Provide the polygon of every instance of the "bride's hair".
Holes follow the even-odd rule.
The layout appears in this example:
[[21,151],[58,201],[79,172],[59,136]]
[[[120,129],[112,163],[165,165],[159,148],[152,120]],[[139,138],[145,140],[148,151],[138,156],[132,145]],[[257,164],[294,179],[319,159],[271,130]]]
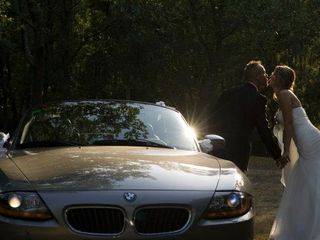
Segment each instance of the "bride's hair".
[[286,65],[279,65],[278,67],[277,65],[274,71],[275,75],[278,77],[280,85],[283,89],[286,89],[293,90],[295,83],[296,75],[294,70],[288,66]]

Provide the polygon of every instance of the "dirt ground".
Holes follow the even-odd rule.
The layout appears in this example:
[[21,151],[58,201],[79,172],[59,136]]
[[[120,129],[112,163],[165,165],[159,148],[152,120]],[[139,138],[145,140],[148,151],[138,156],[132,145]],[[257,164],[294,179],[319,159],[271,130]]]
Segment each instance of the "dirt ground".
[[253,186],[254,201],[255,207],[256,218],[255,219],[255,240],[268,240],[269,235],[272,225],[282,193],[283,187],[280,182],[281,171],[276,166],[274,160],[270,158],[260,157],[251,157],[249,164],[249,169],[247,175],[251,181]]

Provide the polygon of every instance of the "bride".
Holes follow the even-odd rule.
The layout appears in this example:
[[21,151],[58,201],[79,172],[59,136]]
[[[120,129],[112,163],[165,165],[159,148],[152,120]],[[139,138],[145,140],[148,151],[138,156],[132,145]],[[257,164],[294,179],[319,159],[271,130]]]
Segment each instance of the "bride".
[[281,240],[320,240],[320,174],[320,131],[310,122],[300,101],[293,92],[293,88],[296,76],[294,70],[287,66],[282,65],[276,67],[273,71],[269,84],[273,89],[280,108],[276,114],[279,125],[275,134],[283,144],[282,158],[285,162],[290,160],[283,171],[282,182],[286,185],[278,210],[270,235],[270,239]]

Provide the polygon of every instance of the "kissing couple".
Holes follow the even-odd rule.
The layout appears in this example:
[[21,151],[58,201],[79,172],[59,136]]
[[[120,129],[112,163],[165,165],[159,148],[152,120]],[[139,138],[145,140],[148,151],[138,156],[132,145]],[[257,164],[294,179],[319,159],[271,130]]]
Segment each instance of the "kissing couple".
[[[244,68],[245,83],[239,86],[224,91],[217,101],[214,107],[212,122],[213,132],[222,136],[226,142],[226,149],[218,156],[233,161],[242,171],[247,172],[250,149],[250,135],[255,127],[268,151],[275,160],[278,167],[282,169],[282,175],[281,182],[285,185],[285,189],[279,207],[270,235],[271,240],[309,240],[320,239],[320,206],[318,202],[320,198],[320,131],[310,122],[301,102],[294,92],[296,77],[295,71],[287,65],[277,65],[270,76],[266,75],[266,70],[260,61],[250,61]],[[268,126],[266,115],[266,107],[267,99],[259,92],[269,86],[274,91],[274,98],[280,106],[275,116],[278,123],[274,128],[274,137]]]

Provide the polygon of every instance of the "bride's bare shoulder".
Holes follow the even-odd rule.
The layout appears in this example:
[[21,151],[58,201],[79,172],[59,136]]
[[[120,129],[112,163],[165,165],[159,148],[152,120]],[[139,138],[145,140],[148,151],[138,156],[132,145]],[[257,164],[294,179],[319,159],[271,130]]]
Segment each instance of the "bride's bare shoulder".
[[292,91],[287,89],[285,89],[278,91],[276,94],[277,98],[280,99],[284,99],[291,98],[295,96],[293,92]]
[[301,106],[301,103],[297,96],[290,90],[286,89],[284,89],[276,93],[277,98],[282,102],[290,102],[292,106],[292,107],[296,107]]

